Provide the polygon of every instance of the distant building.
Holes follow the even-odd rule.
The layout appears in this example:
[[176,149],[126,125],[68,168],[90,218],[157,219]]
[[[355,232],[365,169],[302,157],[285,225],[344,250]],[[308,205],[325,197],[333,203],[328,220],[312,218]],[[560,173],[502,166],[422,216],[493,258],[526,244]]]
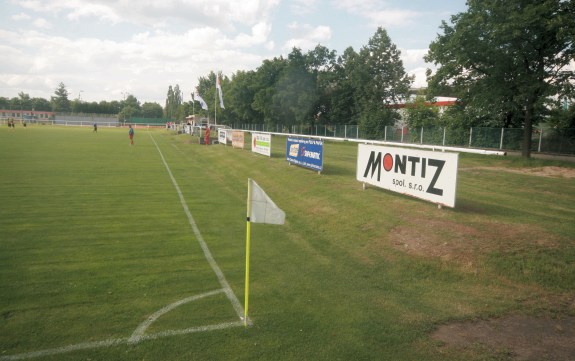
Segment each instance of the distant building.
[[[448,108],[457,104],[458,99],[453,97],[434,97],[432,101],[428,101],[424,102],[425,106],[438,108],[439,114],[441,115]],[[387,107],[393,109],[397,109],[402,118],[401,120],[397,122],[396,126],[401,127],[405,126],[404,118],[405,108],[413,107],[414,105],[413,101],[417,97],[413,96],[406,102],[385,105]]]
[[55,112],[49,111],[21,110],[9,109],[0,109],[0,119],[21,119],[29,121],[54,119],[55,115]]
[[[433,101],[428,101],[424,102],[424,106],[434,107],[438,107],[440,114],[446,109],[451,106],[456,105],[458,101],[457,98],[449,97],[434,97]],[[392,104],[388,104],[387,107],[394,109],[403,109],[407,107],[413,106],[413,101],[416,97],[411,97],[409,102],[398,103]]]

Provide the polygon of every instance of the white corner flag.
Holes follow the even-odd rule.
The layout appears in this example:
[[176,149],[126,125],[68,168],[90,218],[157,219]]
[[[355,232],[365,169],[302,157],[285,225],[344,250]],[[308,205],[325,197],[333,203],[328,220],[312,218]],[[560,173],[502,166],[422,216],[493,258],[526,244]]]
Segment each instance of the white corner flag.
[[193,96],[194,100],[200,102],[202,109],[207,110],[208,110],[208,108],[207,104],[201,96],[200,96],[198,91],[196,89],[195,96]]
[[261,188],[253,179],[249,179],[251,190],[251,203],[250,222],[255,223],[264,223],[281,225],[285,223],[285,214]]
[[262,223],[282,225],[285,223],[285,212],[278,207],[256,182],[248,178],[247,218],[246,231],[246,261],[245,284],[244,324],[246,326],[248,325],[249,281],[250,247],[251,230],[250,223]]
[[220,82],[219,74],[216,74],[216,87],[218,92],[220,104],[220,108],[223,109],[225,109],[224,105],[223,100],[222,90]]

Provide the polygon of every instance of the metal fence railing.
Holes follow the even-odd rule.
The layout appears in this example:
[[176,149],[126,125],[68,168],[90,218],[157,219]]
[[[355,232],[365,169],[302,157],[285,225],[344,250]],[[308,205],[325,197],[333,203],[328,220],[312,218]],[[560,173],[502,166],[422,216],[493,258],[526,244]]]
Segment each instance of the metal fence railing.
[[[377,140],[402,143],[491,149],[520,151],[523,143],[523,129],[517,128],[491,128],[483,127],[461,128],[433,127],[421,127],[417,128],[386,126],[383,133]],[[356,125],[325,125],[307,126],[295,125],[287,126],[278,124],[270,126],[263,124],[235,124],[234,128],[243,130],[295,134],[352,139],[367,139],[366,134]],[[563,129],[543,128],[534,130],[532,136],[532,151],[547,153],[570,154],[575,155],[575,128]]]

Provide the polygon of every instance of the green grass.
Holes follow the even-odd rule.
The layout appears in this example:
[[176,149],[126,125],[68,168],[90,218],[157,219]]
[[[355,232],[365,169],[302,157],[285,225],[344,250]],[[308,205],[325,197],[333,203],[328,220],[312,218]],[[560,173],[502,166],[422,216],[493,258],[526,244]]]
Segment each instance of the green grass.
[[[136,128],[135,146],[130,147],[126,129],[101,128],[95,135],[90,128],[32,127],[0,130],[0,357],[106,340],[128,338],[150,315],[173,302],[221,288],[192,231],[176,191],[151,137],[156,141],[213,256],[241,303],[244,297],[245,209],[248,176],[254,179],[287,214],[285,226],[252,224],[250,310],[253,326],[186,334],[40,357],[44,360],[439,360],[486,359],[485,350],[460,353],[440,347],[428,335],[437,325],[453,320],[495,316],[513,312],[567,314],[575,311],[562,301],[573,297],[575,286],[575,183],[572,178],[550,178],[502,171],[547,166],[574,167],[570,164],[461,154],[456,208],[438,210],[434,204],[372,188],[365,191],[355,179],[356,143],[325,143],[323,175],[285,163],[285,137],[272,137],[272,158],[220,145],[204,146],[193,144],[188,136]],[[152,333],[238,321],[232,305],[222,293],[180,306],[157,320],[147,332]]]

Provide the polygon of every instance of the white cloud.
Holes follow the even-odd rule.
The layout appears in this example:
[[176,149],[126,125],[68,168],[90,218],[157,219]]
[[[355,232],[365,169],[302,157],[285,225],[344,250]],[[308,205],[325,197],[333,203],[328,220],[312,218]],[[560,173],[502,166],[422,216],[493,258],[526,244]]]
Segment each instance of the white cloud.
[[50,22],[43,18],[39,18],[35,20],[34,19],[33,23],[35,27],[42,29],[50,29],[52,28],[52,24]]
[[292,0],[290,3],[290,8],[292,12],[293,13],[297,15],[306,15],[315,12],[319,3],[319,0]]
[[[254,69],[263,62],[261,56],[245,50],[246,46],[266,43],[269,24],[255,24],[250,35],[230,38],[218,29],[205,27],[190,30],[181,34],[158,30],[136,34],[126,41],[113,41],[90,37],[75,39],[52,36],[35,31],[0,31],[0,44],[4,44],[1,48],[4,54],[11,54],[10,63],[0,59],[0,67],[11,74],[0,78],[0,89],[12,95],[24,90],[41,88],[45,94],[52,94],[57,85],[62,80],[71,91],[76,88],[84,90],[82,98],[88,100],[115,100],[124,91],[131,92],[142,101],[156,101],[163,105],[165,92],[169,85],[179,84],[186,94],[195,86],[198,78],[218,69],[229,76],[238,70]],[[44,79],[55,79],[51,84]]]
[[409,75],[414,75],[415,77],[412,87],[416,88],[420,88],[428,86],[427,85],[426,71],[427,69],[423,67],[419,67],[421,68],[416,68],[409,71],[408,72]]
[[427,53],[429,49],[400,49],[401,53],[401,58],[406,68],[419,67],[426,63],[423,58]]
[[282,49],[288,52],[295,47],[305,50],[309,50],[321,43],[326,43],[331,39],[332,33],[331,28],[327,26],[322,26],[322,25],[314,27],[308,24],[301,24],[294,22],[287,26],[291,33],[291,38],[287,40]]
[[25,13],[18,13],[20,14],[13,15],[11,18],[16,21],[23,21],[30,20],[31,18],[31,16]]
[[351,14],[365,18],[372,27],[382,26],[387,28],[392,27],[404,26],[412,24],[415,20],[421,16],[420,12],[395,8],[388,5],[385,1],[375,0],[332,0],[337,8],[342,9]]
[[208,25],[220,27],[225,27],[233,23],[252,25],[267,20],[272,12],[279,4],[280,0],[246,0],[240,1],[218,0],[142,0],[135,2],[124,0],[117,1],[103,0],[47,0],[43,1],[31,0],[25,0],[17,4],[23,8],[40,13],[61,14],[65,15],[68,20],[78,21],[88,19],[94,19],[115,24],[124,22],[156,28],[170,26],[172,22],[177,21],[193,25]]

